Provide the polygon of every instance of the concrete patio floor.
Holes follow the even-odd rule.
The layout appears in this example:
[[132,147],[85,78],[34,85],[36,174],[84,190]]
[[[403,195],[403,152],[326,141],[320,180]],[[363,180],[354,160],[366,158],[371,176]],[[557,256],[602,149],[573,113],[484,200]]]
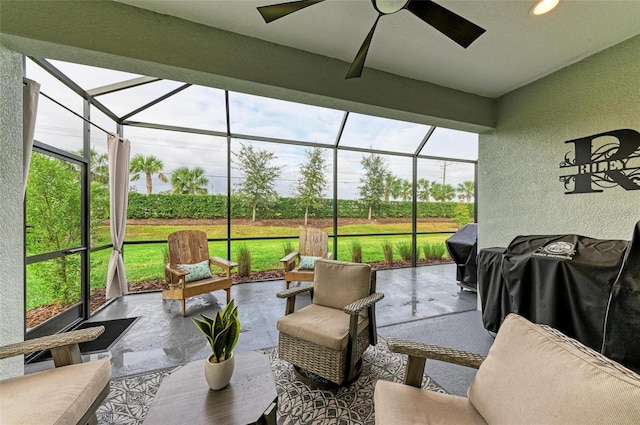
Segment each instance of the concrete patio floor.
[[[476,294],[467,290],[461,291],[455,280],[456,269],[454,264],[439,265],[377,271],[377,291],[384,293],[385,298],[376,305],[378,332],[383,338],[396,337],[417,340],[483,353],[487,352],[494,340],[483,327],[480,314],[476,309]],[[176,301],[163,301],[160,292],[132,294],[119,298],[95,314],[90,321],[98,321],[129,317],[139,318],[108,352],[89,355],[90,359],[109,357],[111,361],[113,378],[179,365],[195,360],[207,358],[211,349],[190,319],[201,314],[212,316],[225,305],[225,291],[211,293],[188,299],[186,317],[181,316],[180,303]],[[276,346],[278,341],[276,322],[285,312],[285,300],[276,297],[276,293],[286,288],[282,280],[235,284],[231,293],[238,306],[242,332],[236,350],[253,350]],[[426,372],[451,393],[464,396],[476,370],[429,360]],[[309,304],[308,293],[297,298],[296,308]],[[25,366],[27,372],[42,368],[44,362]]]

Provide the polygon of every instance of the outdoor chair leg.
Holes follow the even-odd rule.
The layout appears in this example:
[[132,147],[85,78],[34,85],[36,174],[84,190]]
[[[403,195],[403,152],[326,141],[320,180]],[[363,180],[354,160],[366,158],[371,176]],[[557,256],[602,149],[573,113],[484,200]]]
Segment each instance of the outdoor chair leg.
[[186,309],[186,300],[184,299],[181,300],[182,316],[185,317]]

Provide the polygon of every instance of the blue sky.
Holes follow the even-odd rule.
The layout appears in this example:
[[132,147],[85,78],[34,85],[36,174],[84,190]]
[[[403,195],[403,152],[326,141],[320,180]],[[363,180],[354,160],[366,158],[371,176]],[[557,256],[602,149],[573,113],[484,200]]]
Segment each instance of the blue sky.
[[[318,143],[329,146],[334,144],[344,112],[336,110],[231,92],[230,97],[230,126],[232,134]],[[132,154],[154,155],[164,163],[163,173],[169,178],[174,169],[183,166],[203,168],[208,179],[210,193],[226,193],[226,137],[125,126],[123,135],[131,141]],[[199,86],[193,86],[128,119],[128,120],[224,132],[226,128],[226,116],[223,90]],[[430,126],[351,113],[348,118],[340,144],[346,146],[413,153]],[[79,151],[82,146],[82,120],[41,96],[35,139],[68,151]],[[271,150],[275,155],[274,164],[283,168],[276,187],[281,196],[291,196],[300,164],[305,161],[307,147],[234,139],[231,145],[233,153],[239,151],[241,143],[251,143],[258,149]],[[133,88],[101,96],[97,99],[119,117],[184,84],[179,82],[162,80]],[[438,127],[420,154],[447,158],[477,159],[477,135]],[[137,77],[138,75],[56,61],[50,62],[86,90]],[[474,178],[474,166],[468,164],[442,160],[418,159],[418,177],[454,185]],[[82,114],[82,101],[79,97],[36,64],[27,59],[27,77],[42,83],[41,91],[78,113]],[[360,162],[364,153],[340,150],[338,156],[338,198],[356,199],[361,169]],[[383,155],[389,170],[399,178],[411,180],[412,163],[410,158],[391,155]],[[116,132],[115,123],[93,107],[90,120],[107,131]],[[106,152],[106,134],[92,126],[91,131],[92,146],[99,151]],[[333,156],[331,148],[324,153],[327,160],[329,184],[325,195],[330,196],[333,185],[331,175]],[[170,184],[161,182],[155,175],[152,189],[156,193],[170,189]],[[239,182],[243,175],[232,166],[232,184]],[[145,192],[144,179],[130,184],[140,192]]]

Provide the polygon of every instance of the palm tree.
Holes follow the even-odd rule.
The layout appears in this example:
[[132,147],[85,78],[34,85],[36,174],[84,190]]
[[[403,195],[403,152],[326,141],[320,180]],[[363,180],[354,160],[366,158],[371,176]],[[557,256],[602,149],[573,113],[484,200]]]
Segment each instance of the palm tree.
[[178,194],[207,194],[208,179],[204,175],[204,170],[200,167],[197,166],[192,169],[186,167],[180,167],[174,170],[171,177],[171,183],[173,187],[173,193]]
[[433,183],[431,186],[431,194],[434,199],[441,202],[445,201],[449,201],[455,198],[455,189],[450,184]]
[[100,153],[93,148],[91,148],[90,153],[90,169],[91,181],[106,185],[108,184],[108,155],[105,153]]
[[422,178],[417,181],[417,198],[422,200],[426,202],[429,202],[430,195],[432,194],[432,191],[430,183],[427,179]]
[[403,201],[408,201],[412,199],[412,184],[409,180],[403,179],[401,182],[400,186],[399,195]]
[[394,176],[391,172],[387,172],[384,177],[383,185],[384,187],[384,201],[388,203],[390,196],[396,198],[399,191],[400,179]]
[[152,194],[152,176],[157,173],[161,181],[166,183],[168,180],[164,174],[160,172],[163,167],[163,162],[152,155],[146,157],[140,154],[136,154],[133,158],[130,163],[131,180],[134,181],[139,179],[142,172],[146,175],[146,183],[147,195]]
[[457,191],[460,195],[460,197],[465,199],[467,203],[470,203],[475,191],[475,185],[473,181],[465,181],[457,185]]

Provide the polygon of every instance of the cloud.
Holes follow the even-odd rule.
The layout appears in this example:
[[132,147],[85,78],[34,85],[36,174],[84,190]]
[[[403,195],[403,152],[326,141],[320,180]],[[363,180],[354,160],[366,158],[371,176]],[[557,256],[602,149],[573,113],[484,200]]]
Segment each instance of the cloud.
[[[230,129],[232,134],[327,144],[325,156],[328,167],[326,196],[333,196],[333,147],[345,112],[341,111],[239,93],[229,92]],[[131,140],[133,154],[152,155],[164,162],[162,172],[170,178],[175,169],[182,166],[203,168],[209,183],[208,190],[213,193],[226,193],[227,163],[227,137],[128,126],[124,126],[123,135]],[[128,120],[226,133],[225,91],[200,85],[190,87],[133,116]],[[401,121],[350,113],[339,146],[410,153],[414,153],[429,130],[430,126]],[[68,151],[79,151],[82,147],[83,121],[47,99],[42,99],[38,115],[36,133],[37,140]],[[281,196],[290,196],[299,177],[299,166],[306,161],[306,152],[310,147],[278,143],[251,141],[233,138],[231,142],[232,152],[238,152],[241,143],[248,143],[260,149],[266,149],[276,153],[272,164],[281,167],[281,176],[275,187]],[[123,116],[181,86],[180,82],[163,80],[97,97],[99,101],[119,116]],[[477,159],[478,135],[441,128],[437,128],[420,154],[448,158]],[[51,62],[86,90],[137,77],[133,74],[56,61]],[[474,165],[450,161],[430,160],[418,158],[418,177],[440,182],[445,176],[446,182],[455,186],[466,180],[474,181]],[[362,152],[338,150],[338,198],[357,199],[360,182]],[[77,113],[82,114],[82,98],[28,59],[27,76],[41,83],[41,90]],[[382,155],[389,169],[396,177],[411,181],[413,161],[409,156]],[[104,130],[116,132],[116,124],[96,108],[91,108],[91,120]],[[106,153],[106,135],[96,127],[90,127],[92,148]],[[153,193],[170,190],[171,185],[153,176]],[[232,187],[243,177],[232,165]],[[141,192],[145,191],[145,182],[143,177],[131,185]]]

